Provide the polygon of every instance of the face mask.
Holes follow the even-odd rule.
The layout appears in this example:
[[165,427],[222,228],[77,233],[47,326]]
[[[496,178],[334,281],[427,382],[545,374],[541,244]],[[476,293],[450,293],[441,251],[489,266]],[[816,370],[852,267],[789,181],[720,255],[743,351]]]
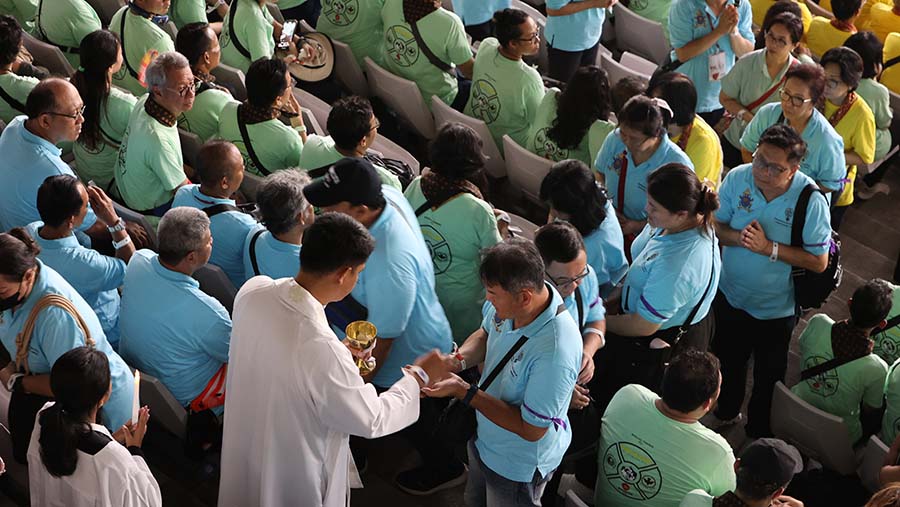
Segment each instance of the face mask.
[[150,19],[155,25],[161,26],[167,24],[169,20],[169,16],[165,15],[156,14],[148,11],[136,5],[132,2],[128,3],[128,5],[131,10],[138,15]]
[[23,298],[20,298],[20,292],[18,291],[8,298],[0,299],[0,312],[2,312],[12,308],[16,306],[22,302]]

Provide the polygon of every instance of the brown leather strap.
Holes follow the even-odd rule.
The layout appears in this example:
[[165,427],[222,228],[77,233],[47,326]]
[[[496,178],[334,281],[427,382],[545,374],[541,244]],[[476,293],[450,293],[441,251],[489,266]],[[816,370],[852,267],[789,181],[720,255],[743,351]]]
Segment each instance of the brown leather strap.
[[95,343],[85,322],[70,300],[58,294],[47,294],[40,299],[33,307],[22,329],[16,337],[16,370],[23,371],[26,375],[31,373],[27,360],[30,344],[32,336],[38,315],[42,310],[51,306],[56,306],[61,308],[70,314],[75,320],[85,337],[85,345],[89,347],[94,347]]

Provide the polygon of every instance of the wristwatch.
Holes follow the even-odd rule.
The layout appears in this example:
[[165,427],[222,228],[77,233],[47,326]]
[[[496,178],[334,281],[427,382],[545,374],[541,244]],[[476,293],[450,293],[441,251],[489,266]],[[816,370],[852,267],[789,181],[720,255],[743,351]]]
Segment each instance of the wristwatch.
[[107,228],[108,232],[112,233],[119,232],[125,230],[126,226],[124,220],[120,217],[117,222],[112,226],[108,226]]
[[477,383],[472,383],[467,391],[465,396],[462,400],[463,406],[469,406],[472,400],[478,391],[479,387]]

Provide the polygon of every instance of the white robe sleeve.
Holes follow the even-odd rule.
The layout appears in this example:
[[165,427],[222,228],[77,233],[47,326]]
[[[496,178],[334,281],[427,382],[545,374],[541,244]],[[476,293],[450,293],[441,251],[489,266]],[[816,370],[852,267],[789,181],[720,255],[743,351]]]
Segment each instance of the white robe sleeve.
[[162,501],[161,492],[158,484],[151,472],[143,457],[134,454],[132,457],[136,466],[128,475],[125,494],[124,496],[123,507],[162,507]]

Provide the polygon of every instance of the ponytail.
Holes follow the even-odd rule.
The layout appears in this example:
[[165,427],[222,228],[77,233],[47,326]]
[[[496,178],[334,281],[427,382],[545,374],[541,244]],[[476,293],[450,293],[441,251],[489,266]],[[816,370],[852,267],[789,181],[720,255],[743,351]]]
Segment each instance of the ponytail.
[[71,476],[75,471],[78,459],[77,448],[81,435],[90,431],[89,427],[86,423],[73,419],[69,413],[58,402],[40,413],[39,419],[41,430],[39,438],[41,460],[49,473],[55,477]]
[[0,233],[0,274],[13,280],[21,281],[27,271],[37,266],[37,256],[40,252],[40,248],[23,227],[12,228],[8,233]]
[[647,194],[673,214],[684,210],[702,216],[701,222],[705,229],[711,226],[714,212],[719,208],[719,200],[716,192],[701,182],[692,169],[682,164],[676,163],[670,163],[662,166],[651,173],[647,179]]
[[85,104],[84,120],[78,141],[89,150],[95,151],[102,147],[103,141],[101,126],[102,116],[106,114],[106,103],[110,94],[111,84],[108,77],[109,69],[116,63],[120,45],[118,37],[115,33],[105,30],[98,30],[85,36],[80,44],[81,65],[73,76],[71,80]]

